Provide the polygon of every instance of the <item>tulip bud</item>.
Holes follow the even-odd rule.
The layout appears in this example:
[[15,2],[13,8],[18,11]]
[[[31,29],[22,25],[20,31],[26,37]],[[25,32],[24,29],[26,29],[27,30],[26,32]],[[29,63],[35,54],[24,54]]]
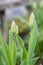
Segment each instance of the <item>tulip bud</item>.
[[14,21],[13,19],[11,26],[11,32],[18,34],[18,27]]
[[32,13],[30,17],[29,24],[30,27],[32,27],[35,20],[35,17],[33,13]]

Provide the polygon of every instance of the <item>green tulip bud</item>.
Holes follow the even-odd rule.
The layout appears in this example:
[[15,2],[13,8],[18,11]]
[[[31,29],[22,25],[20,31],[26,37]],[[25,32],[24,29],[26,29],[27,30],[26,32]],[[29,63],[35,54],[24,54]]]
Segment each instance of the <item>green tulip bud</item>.
[[13,19],[11,26],[11,32],[18,34],[18,27],[14,21]]
[[33,28],[32,27],[35,20],[35,17],[33,13],[32,13],[30,17],[29,23],[29,27]]

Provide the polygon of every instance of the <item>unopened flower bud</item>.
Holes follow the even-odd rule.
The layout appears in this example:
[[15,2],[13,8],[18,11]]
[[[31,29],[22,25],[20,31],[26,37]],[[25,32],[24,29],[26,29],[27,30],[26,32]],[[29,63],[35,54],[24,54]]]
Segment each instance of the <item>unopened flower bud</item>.
[[18,34],[18,27],[14,21],[13,19],[11,26],[11,32]]
[[35,20],[35,17],[33,13],[32,13],[30,17],[29,24],[30,27],[32,27]]

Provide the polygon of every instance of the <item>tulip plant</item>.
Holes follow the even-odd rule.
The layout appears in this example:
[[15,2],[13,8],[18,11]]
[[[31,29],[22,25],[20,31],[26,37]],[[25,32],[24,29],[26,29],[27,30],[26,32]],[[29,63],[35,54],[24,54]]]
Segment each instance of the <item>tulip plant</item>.
[[35,18],[34,14],[32,13],[30,17],[29,23],[27,25],[26,21],[22,22],[24,23],[29,27],[31,28],[31,32],[30,37],[28,44],[28,52],[24,46],[24,42],[22,38],[18,35],[18,27],[14,21],[12,21],[11,28],[9,31],[9,44],[7,46],[7,44],[4,40],[0,31],[0,65],[34,65],[38,59],[40,57],[34,57],[34,53],[35,49],[38,36],[38,30]]
[[43,0],[39,0],[39,2],[37,3],[33,3],[32,7],[33,9],[34,14],[37,22],[39,32],[39,36],[36,47],[36,52],[35,50],[36,54],[37,55],[41,57],[39,58],[43,58]]

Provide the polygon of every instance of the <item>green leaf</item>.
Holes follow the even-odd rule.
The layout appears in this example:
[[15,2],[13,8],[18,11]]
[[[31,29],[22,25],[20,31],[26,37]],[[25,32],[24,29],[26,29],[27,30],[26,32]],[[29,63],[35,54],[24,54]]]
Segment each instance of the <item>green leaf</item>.
[[33,58],[31,64],[32,65],[34,65],[37,61],[39,58],[40,57],[35,57],[37,58]]
[[4,57],[0,57],[0,65],[7,65],[4,59],[2,58]]
[[10,65],[10,55],[9,54],[10,52],[6,43],[3,39],[1,32],[0,33],[0,44],[2,47],[3,54],[7,64]]
[[21,60],[22,60],[23,48],[24,42],[19,35],[16,35],[16,39],[18,44],[18,47],[20,51],[21,56]]
[[16,37],[17,42],[20,49],[23,48],[24,42],[20,36],[19,35],[15,35]]
[[27,57],[27,52],[25,48],[23,48],[22,60],[25,60]]
[[23,61],[22,61],[20,65],[27,65],[26,60],[25,60]]
[[16,62],[17,51],[16,46],[16,42],[14,38],[15,33],[13,36],[13,34],[10,30],[9,32],[9,46],[11,58],[11,65],[14,65]]

